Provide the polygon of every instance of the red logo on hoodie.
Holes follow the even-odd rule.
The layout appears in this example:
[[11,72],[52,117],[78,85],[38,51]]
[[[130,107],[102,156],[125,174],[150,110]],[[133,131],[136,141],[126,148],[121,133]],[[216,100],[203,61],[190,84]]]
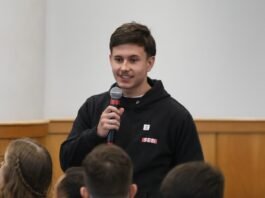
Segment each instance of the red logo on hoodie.
[[146,143],[157,144],[158,140],[154,138],[144,137],[142,137],[141,141],[142,143]]

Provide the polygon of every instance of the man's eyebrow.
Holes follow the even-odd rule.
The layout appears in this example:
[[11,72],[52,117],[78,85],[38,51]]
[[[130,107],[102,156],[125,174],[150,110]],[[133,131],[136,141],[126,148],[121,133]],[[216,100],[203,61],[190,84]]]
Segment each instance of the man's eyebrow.
[[127,56],[117,55],[112,56],[115,57],[120,57],[125,58],[123,57],[128,58],[136,58],[141,57],[139,55],[135,54]]

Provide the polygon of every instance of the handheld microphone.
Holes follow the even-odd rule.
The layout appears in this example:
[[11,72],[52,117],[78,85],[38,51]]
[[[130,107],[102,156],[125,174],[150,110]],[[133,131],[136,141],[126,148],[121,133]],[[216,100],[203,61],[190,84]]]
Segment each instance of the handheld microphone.
[[[118,108],[119,108],[120,103],[120,99],[122,96],[122,90],[118,87],[113,87],[110,91],[110,98],[111,96],[110,105]],[[111,129],[108,134],[107,139],[107,143],[112,144],[110,143],[114,143],[116,130],[115,129]]]

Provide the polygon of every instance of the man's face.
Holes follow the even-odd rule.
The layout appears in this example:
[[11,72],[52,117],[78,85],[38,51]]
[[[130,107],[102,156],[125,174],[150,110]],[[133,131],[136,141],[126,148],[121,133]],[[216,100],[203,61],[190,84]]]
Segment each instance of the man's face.
[[147,78],[147,73],[151,70],[154,63],[154,57],[148,57],[143,47],[133,44],[124,44],[113,47],[112,52],[110,55],[110,61],[114,77],[119,87],[123,89],[124,94],[128,96],[138,96],[143,94],[147,91],[148,87]]

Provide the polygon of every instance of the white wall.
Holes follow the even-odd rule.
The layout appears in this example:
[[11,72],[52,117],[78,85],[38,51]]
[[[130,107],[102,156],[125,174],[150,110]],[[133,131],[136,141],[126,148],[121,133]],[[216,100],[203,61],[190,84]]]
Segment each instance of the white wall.
[[1,0],[0,3],[0,91],[0,121],[8,121],[34,119],[43,119],[44,79],[44,56],[45,12],[45,4],[44,0]]
[[47,71],[46,76],[45,117],[72,117],[76,115],[78,109],[88,96],[104,91],[108,89],[113,80],[108,60],[109,50],[108,51],[109,37],[115,28],[125,22],[129,22],[133,20],[146,24],[150,27],[157,42],[157,60],[154,70],[150,73],[150,77],[162,79],[167,90],[178,100],[187,107],[196,118],[229,118],[233,117],[242,118],[248,117],[265,118],[265,77],[265,1],[253,0],[225,0],[221,1],[203,0],[184,1],[168,0],[159,1],[143,0],[128,1],[120,0],[92,0],[88,1],[82,0],[47,0],[47,34],[46,63]]
[[0,9],[0,120],[13,120],[74,117],[78,109],[87,97],[104,91],[108,89],[113,80],[108,59],[109,51],[108,47],[110,34],[122,23],[133,21],[141,22],[149,26],[157,42],[157,62],[149,77],[162,79],[167,90],[178,100],[188,108],[195,118],[265,118],[265,93],[264,89],[265,81],[265,1],[257,0],[225,0],[221,1],[203,0],[184,1],[176,0],[136,0],[132,1],[124,0],[24,0],[0,0]]

